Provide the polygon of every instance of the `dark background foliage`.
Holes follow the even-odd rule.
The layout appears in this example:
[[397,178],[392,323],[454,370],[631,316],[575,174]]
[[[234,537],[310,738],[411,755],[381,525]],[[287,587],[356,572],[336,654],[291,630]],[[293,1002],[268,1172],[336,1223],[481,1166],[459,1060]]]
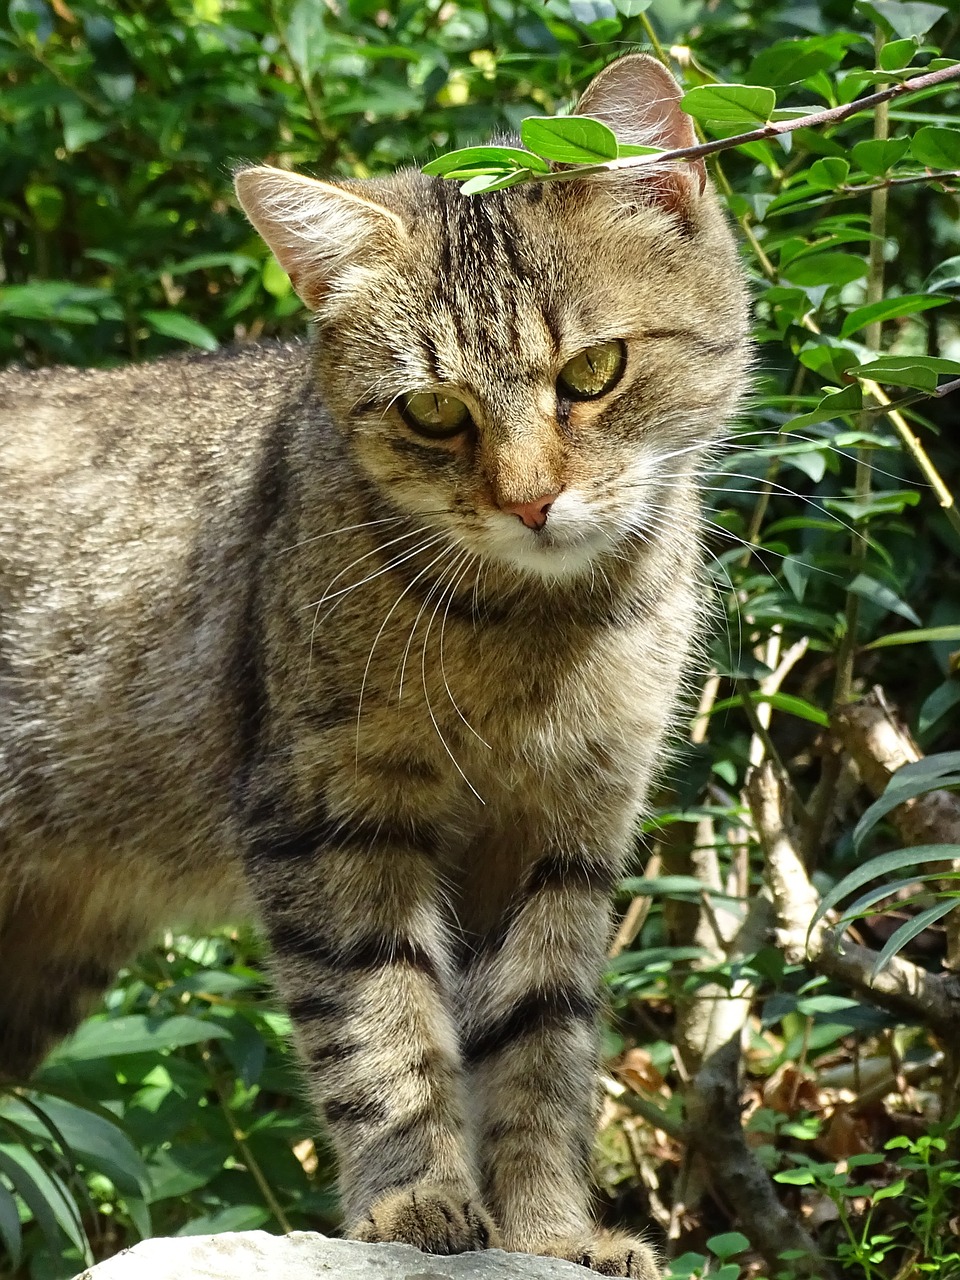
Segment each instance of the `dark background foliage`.
[[[861,861],[902,842],[882,822],[857,849],[852,832],[870,797],[829,734],[837,707],[879,682],[926,750],[947,767],[959,746],[960,538],[891,418],[852,403],[817,412],[830,387],[856,387],[879,351],[901,359],[873,377],[895,400],[960,374],[960,236],[955,178],[898,184],[927,170],[960,170],[956,88],[892,104],[886,143],[873,115],[724,153],[711,166],[738,224],[756,299],[758,353],[754,394],[710,481],[710,552],[719,623],[700,716],[645,839],[648,873],[622,886],[623,929],[611,957],[605,1100],[596,1162],[605,1217],[634,1224],[653,1219],[678,1275],[792,1274],[798,1260],[771,1260],[681,1126],[690,1088],[712,1045],[696,1019],[705,1002],[742,997],[747,1137],[791,1213],[810,1224],[820,1250],[849,1276],[960,1275],[956,1241],[957,1046],[803,961],[787,963],[764,931],[747,946],[737,930],[763,879],[760,833],[739,794],[750,759],[781,757],[805,824],[805,864],[823,891]],[[835,0],[434,0],[426,4],[347,0],[11,0],[0,22],[0,363],[103,365],[305,331],[305,316],[285,277],[235,208],[229,174],[238,161],[263,160],[319,174],[371,176],[518,128],[525,117],[559,111],[616,52],[653,47],[690,86],[737,82],[775,89],[780,109],[822,110],[960,52],[959,5]],[[171,936],[123,977],[98,1015],[25,1086],[0,1099],[0,1234],[11,1275],[56,1280],[146,1234],[335,1225],[331,1156],[300,1101],[281,1014],[269,1011],[257,938],[232,928],[209,940]],[[950,490],[958,480],[957,398],[927,398],[903,409],[924,455]],[[898,881],[858,935],[875,947],[945,898],[903,854]],[[949,916],[897,944],[922,968],[941,974],[949,945]],[[706,136],[749,128],[749,111],[725,129],[703,113]],[[890,306],[869,328],[860,307],[882,295]],[[869,189],[893,179],[885,212]],[[768,679],[789,658],[773,693]]]

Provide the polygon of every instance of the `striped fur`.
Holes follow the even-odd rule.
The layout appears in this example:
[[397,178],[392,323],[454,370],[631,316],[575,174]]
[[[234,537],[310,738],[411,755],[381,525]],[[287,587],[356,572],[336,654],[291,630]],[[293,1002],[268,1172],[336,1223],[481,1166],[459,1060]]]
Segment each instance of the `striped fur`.
[[[240,198],[316,312],[317,341],[112,371],[0,374],[0,670],[0,1072],[23,1075],[79,1018],[113,971],[161,926],[256,913],[270,938],[277,987],[290,1012],[309,1090],[339,1149],[347,1231],[365,1240],[402,1239],[441,1254],[501,1243],[651,1280],[657,1267],[645,1243],[592,1228],[588,1192],[599,994],[612,888],[628,856],[701,619],[698,471],[742,388],[747,358],[744,293],[728,228],[696,169],[517,188],[474,200],[412,171],[370,183],[317,183],[264,169],[240,173]],[[637,140],[689,136],[671,80],[646,59],[626,58],[596,79],[585,105]],[[582,349],[615,338],[626,344],[626,371],[610,394],[588,403],[557,399],[557,372]],[[438,442],[413,434],[395,408],[399,394],[437,387],[462,397],[474,422],[461,436]],[[528,530],[505,507],[560,493],[541,531]]]

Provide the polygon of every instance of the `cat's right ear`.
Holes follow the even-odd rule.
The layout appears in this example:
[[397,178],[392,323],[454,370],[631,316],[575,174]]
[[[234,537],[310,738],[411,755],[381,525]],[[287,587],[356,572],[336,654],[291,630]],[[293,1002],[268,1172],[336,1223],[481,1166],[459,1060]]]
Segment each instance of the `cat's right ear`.
[[[659,147],[668,150],[681,149],[696,145],[697,140],[692,119],[679,106],[684,92],[671,74],[659,61],[646,54],[630,54],[615,60],[597,75],[584,92],[576,108],[576,113],[599,119],[610,127],[622,143]],[[706,172],[702,159],[691,162],[675,162],[666,168],[655,163],[610,174],[610,181],[632,183],[642,198],[645,188],[650,199],[678,210],[692,198],[702,193],[706,184]]]
[[403,219],[394,212],[351,189],[355,184],[340,185],[318,181],[292,172],[265,166],[256,166],[239,170],[235,175],[235,190],[243,210],[289,276],[296,292],[311,310],[319,311],[351,267],[382,253],[389,243],[396,244],[407,236]]

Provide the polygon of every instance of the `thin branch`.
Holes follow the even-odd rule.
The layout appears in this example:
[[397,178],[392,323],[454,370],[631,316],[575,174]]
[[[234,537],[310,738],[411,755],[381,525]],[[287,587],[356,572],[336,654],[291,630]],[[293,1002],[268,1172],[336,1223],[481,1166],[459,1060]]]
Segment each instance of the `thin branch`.
[[809,928],[821,900],[801,860],[789,821],[789,783],[768,759],[747,776],[745,791],[765,857],[765,875],[776,909],[778,940],[789,963],[809,963],[820,972],[843,983],[881,1007],[901,1017],[926,1025],[948,1044],[955,1039],[960,1020],[960,978],[950,973],[935,975],[900,956],[894,956],[884,969],[872,977],[877,952],[835,937],[827,920]]
[[832,1277],[835,1273],[820,1254],[812,1238],[779,1199],[766,1169],[748,1144],[742,1128],[739,1073],[740,1037],[738,1033],[709,1056],[686,1095],[688,1140],[710,1170],[711,1180],[729,1203],[745,1232],[774,1273],[782,1268],[780,1256],[786,1250],[798,1251],[789,1266],[794,1274],[805,1277]]
[[641,156],[627,156],[592,165],[575,166],[547,173],[536,173],[524,178],[520,182],[548,182],[577,180],[585,176],[678,160],[695,160],[749,143],[766,140],[804,128],[815,128],[844,121],[850,117],[906,95],[938,87],[960,79],[960,65],[954,65],[904,81],[844,105],[807,115],[779,121],[771,121],[757,129],[741,134],[694,145]]

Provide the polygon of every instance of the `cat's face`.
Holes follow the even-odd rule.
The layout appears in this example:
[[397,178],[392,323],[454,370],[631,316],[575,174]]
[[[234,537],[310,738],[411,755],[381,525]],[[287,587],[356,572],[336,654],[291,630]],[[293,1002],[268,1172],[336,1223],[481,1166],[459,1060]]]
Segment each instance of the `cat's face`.
[[627,539],[659,531],[665,494],[687,474],[732,409],[743,385],[746,354],[744,293],[729,232],[712,195],[693,172],[663,183],[654,178],[532,185],[485,196],[462,197],[454,184],[408,172],[377,182],[320,188],[326,223],[341,219],[326,251],[322,284],[316,287],[318,254],[315,232],[313,268],[283,250],[310,220],[310,188],[288,189],[286,211],[252,215],[317,311],[321,331],[317,359],[324,394],[358,462],[392,506],[449,535],[478,558],[549,579],[577,576]]

